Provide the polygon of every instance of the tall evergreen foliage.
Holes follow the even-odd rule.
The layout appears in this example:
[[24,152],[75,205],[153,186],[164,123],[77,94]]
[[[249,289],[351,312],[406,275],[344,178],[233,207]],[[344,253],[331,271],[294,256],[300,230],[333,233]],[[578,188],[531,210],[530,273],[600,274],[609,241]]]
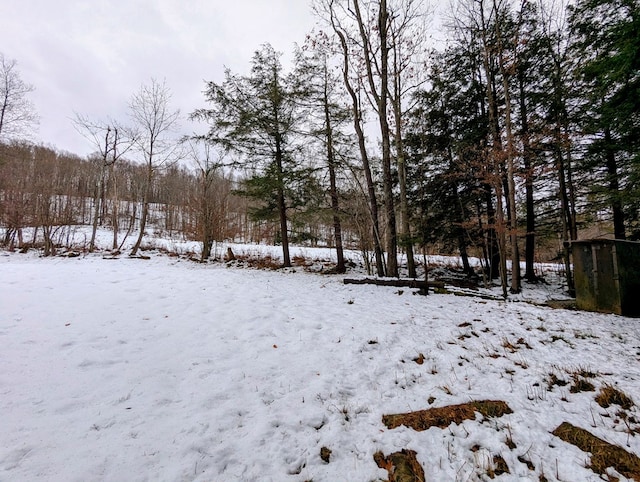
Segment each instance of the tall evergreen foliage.
[[640,158],[638,154],[640,127],[640,3],[635,0],[582,0],[570,9],[571,28],[576,37],[574,46],[582,90],[580,123],[589,142],[583,167],[594,173],[594,194],[599,194],[611,207],[615,238],[626,239],[627,227],[632,229],[634,238],[640,237],[638,222],[638,179]]
[[275,217],[279,220],[284,266],[292,266],[289,251],[289,209],[306,201],[302,184],[309,180],[308,176],[303,175],[296,155],[300,150],[295,136],[302,124],[299,100],[301,93],[298,89],[294,76],[284,74],[279,55],[268,43],[254,54],[250,75],[242,76],[226,71],[224,83],[218,84],[209,81],[205,95],[212,108],[195,111],[192,117],[208,121],[212,127],[206,137],[208,141],[221,146],[229,152],[239,154],[238,161],[250,174],[244,186],[245,194],[263,201],[263,205],[254,211],[255,216],[261,218]]

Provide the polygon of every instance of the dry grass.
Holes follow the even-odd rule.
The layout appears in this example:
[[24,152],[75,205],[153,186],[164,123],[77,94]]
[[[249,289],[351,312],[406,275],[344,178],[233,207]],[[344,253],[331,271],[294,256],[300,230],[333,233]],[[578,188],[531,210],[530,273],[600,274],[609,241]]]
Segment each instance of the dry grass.
[[389,476],[388,482],[425,482],[425,475],[422,467],[417,460],[416,451],[403,449],[401,452],[396,452],[385,457],[382,452],[376,452],[373,457],[377,465],[388,472]]
[[277,270],[283,267],[282,261],[269,255],[261,256],[240,255],[236,254],[233,260],[228,261],[229,264],[257,269],[268,270]]
[[424,362],[425,358],[423,354],[421,353],[419,353],[418,357],[417,357],[412,360],[419,365],[422,365]]
[[493,455],[493,463],[491,467],[487,471],[487,475],[492,479],[500,475],[505,474],[509,474],[510,472],[509,468],[504,458],[500,455]]
[[307,267],[312,265],[313,263],[312,262],[308,262],[306,258],[298,255],[299,256],[294,256],[292,259],[292,263],[294,266],[303,267]]
[[580,366],[574,369],[566,369],[567,373],[575,377],[590,378],[595,378],[599,376],[599,373],[593,371],[587,367],[580,367]]
[[577,393],[589,391],[595,391],[595,387],[592,383],[587,380],[582,378],[576,377],[573,384],[570,388],[570,393]]
[[548,390],[550,390],[555,386],[566,386],[569,382],[563,379],[559,378],[558,378],[556,374],[552,372],[552,373],[549,374],[549,379],[548,377],[547,382]]
[[403,425],[412,428],[417,431],[423,431],[433,427],[446,428],[452,423],[459,424],[466,420],[474,420],[476,411],[488,418],[499,417],[513,412],[505,402],[499,401],[486,400],[484,401],[474,401],[469,403],[429,409],[401,414],[385,415],[382,418],[382,423],[390,429],[393,429]]
[[593,435],[589,432],[583,429],[574,426],[567,422],[564,422],[551,433],[564,441],[573,445],[579,448],[585,452],[591,453],[591,457],[590,468],[595,472],[604,475],[608,467],[612,467],[618,472],[624,476],[640,482],[640,459],[635,455],[628,452],[620,447],[609,443]]
[[332,452],[328,447],[323,446],[320,451],[320,457],[325,463],[329,463]]
[[602,408],[608,408],[612,405],[617,405],[626,410],[630,409],[635,405],[632,399],[624,393],[612,386],[607,384],[601,387],[599,394],[596,396],[595,400]]
[[572,370],[566,370],[568,374],[572,375],[573,383],[570,389],[570,393],[577,393],[589,391],[595,391],[595,386],[590,382],[586,379],[595,378],[598,376],[598,373],[584,367],[579,367]]
[[511,353],[515,353],[519,348],[515,345],[510,342],[507,338],[503,338],[502,345],[503,349],[504,348]]

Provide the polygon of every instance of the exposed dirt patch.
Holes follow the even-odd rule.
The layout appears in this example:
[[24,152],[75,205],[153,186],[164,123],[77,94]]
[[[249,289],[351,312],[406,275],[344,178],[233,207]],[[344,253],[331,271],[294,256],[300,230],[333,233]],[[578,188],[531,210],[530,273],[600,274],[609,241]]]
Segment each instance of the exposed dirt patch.
[[415,451],[403,449],[401,452],[396,452],[386,456],[381,452],[376,452],[373,458],[377,465],[388,472],[389,476],[388,482],[425,482],[425,475],[422,467],[417,460]]
[[612,467],[621,474],[638,482],[640,482],[640,458],[633,454],[628,452],[620,447],[609,443],[595,436],[586,430],[574,426],[567,422],[564,422],[551,433],[564,441],[573,445],[579,448],[585,452],[591,453],[591,459],[590,468],[595,472],[601,474],[605,474],[608,467]]
[[446,428],[452,423],[459,424],[466,420],[474,420],[476,411],[486,417],[500,417],[506,414],[513,413],[509,406],[503,401],[496,401],[486,400],[484,401],[474,401],[469,403],[429,409],[401,414],[385,415],[382,418],[382,423],[390,429],[393,429],[403,425],[412,428],[417,431],[423,431],[433,427]]

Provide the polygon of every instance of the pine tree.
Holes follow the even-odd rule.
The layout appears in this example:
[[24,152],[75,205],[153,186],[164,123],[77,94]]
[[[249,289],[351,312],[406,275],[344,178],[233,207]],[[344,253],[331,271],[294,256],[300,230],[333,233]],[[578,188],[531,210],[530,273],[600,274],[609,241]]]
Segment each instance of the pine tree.
[[640,3],[636,0],[580,0],[570,10],[570,22],[575,38],[575,51],[583,84],[584,94],[582,105],[581,125],[590,142],[587,153],[585,168],[596,174],[596,179],[602,181],[593,185],[600,189],[593,191],[603,195],[611,208],[615,238],[626,239],[626,222],[631,220],[630,214],[638,211],[638,175],[640,120]]
[[279,240],[282,244],[284,267],[291,266],[289,247],[288,209],[293,206],[287,203],[293,200],[300,187],[299,181],[307,178],[301,174],[295,155],[297,151],[296,132],[301,123],[298,98],[300,94],[295,88],[296,83],[292,75],[284,75],[280,59],[281,54],[275,51],[271,45],[265,44],[254,55],[249,76],[236,75],[227,69],[224,83],[208,82],[205,94],[206,100],[212,105],[210,109],[201,109],[194,112],[192,118],[209,121],[211,128],[205,139],[239,155],[239,162],[253,174],[242,190],[246,195],[261,200],[263,204],[253,212],[254,216],[266,219],[276,217],[279,222]]
[[346,270],[344,255],[340,201],[338,182],[338,176],[344,149],[346,143],[346,136],[343,130],[349,119],[349,111],[341,100],[345,93],[333,64],[333,50],[335,46],[323,31],[313,35],[309,35],[305,44],[296,54],[296,77],[298,84],[298,89],[303,95],[303,104],[307,111],[307,130],[311,139],[317,141],[320,147],[319,157],[324,158],[325,162],[318,166],[318,170],[327,174],[329,183],[329,201],[337,260],[335,271],[343,274]]

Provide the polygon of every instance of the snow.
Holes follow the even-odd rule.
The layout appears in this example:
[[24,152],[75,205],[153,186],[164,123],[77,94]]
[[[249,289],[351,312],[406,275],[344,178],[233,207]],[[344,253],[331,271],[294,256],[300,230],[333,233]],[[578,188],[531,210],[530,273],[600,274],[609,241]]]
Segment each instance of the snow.
[[[616,316],[548,308],[526,302],[526,296],[508,302],[445,294],[415,295],[414,290],[364,285],[343,285],[341,276],[328,276],[297,269],[269,271],[228,267],[222,263],[201,264],[150,250],[150,259],[104,259],[98,254],[69,258],[38,258],[36,254],[0,253],[0,481],[336,481],[375,481],[389,478],[373,461],[373,453],[414,449],[430,481],[487,480],[486,470],[494,454],[502,454],[511,471],[496,480],[538,480],[542,472],[549,481],[603,480],[587,467],[590,456],[549,433],[565,420],[633,453],[640,454],[640,435],[630,434],[615,405],[604,409],[593,400],[600,387],[610,383],[640,403],[640,320]],[[381,416],[484,399],[504,400],[514,412],[497,419],[475,420],[420,432],[404,427],[387,430]],[[550,372],[571,382],[571,373],[583,370],[597,372],[594,392],[571,393],[568,386],[547,386]],[[330,464],[320,460],[321,447],[332,449]],[[322,254],[308,248],[297,253],[311,258]],[[640,419],[640,409],[633,407],[628,416]],[[518,457],[532,461],[536,469],[531,471]],[[421,352],[426,359],[421,366],[413,361]],[[517,446],[512,451],[505,443],[509,436]],[[531,298],[551,297],[544,292]]]

